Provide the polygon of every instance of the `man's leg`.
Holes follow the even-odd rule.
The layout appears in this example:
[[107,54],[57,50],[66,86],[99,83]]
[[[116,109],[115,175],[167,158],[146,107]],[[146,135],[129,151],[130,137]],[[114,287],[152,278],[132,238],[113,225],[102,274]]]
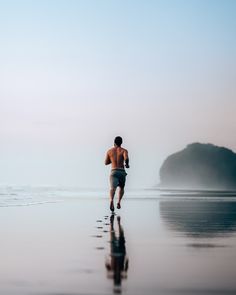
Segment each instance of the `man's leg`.
[[110,209],[113,213],[114,209],[114,205],[113,200],[115,195],[116,189],[118,185],[118,180],[115,176],[113,172],[112,172],[110,176]]
[[119,190],[118,199],[117,208],[120,209],[121,208],[120,203],[122,198],[124,194],[124,187],[120,187]]
[[115,194],[116,188],[111,188],[110,191],[110,210],[113,211],[114,211],[114,203],[113,202]]

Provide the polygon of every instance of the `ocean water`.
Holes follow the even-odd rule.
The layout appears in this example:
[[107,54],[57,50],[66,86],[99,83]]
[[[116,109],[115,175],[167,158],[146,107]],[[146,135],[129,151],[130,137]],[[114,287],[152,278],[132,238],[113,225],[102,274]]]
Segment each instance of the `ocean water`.
[[77,188],[47,187],[24,187],[2,186],[0,192],[0,234],[1,240],[0,263],[0,294],[13,295],[44,294],[48,295],[103,294],[185,294],[236,294],[235,272],[236,268],[236,194],[232,192],[209,192],[191,191],[187,192],[169,191],[161,192],[154,189],[127,191],[122,204],[122,209],[110,215],[107,190],[82,190]]
[[[91,189],[72,187],[46,186],[12,186],[0,185],[0,207],[19,206],[25,206],[38,205],[48,203],[63,202],[63,201],[83,199],[108,199],[108,190],[104,189]],[[127,192],[128,198],[157,198],[157,191],[149,189],[143,190],[138,189],[134,189]]]
[[104,194],[104,190],[91,190],[75,188],[56,187],[50,186],[51,187],[43,186],[3,186],[3,184],[0,188],[0,207],[17,206],[26,206],[37,205],[47,203],[59,202],[71,199],[76,198],[76,199],[85,197],[89,198],[98,197],[103,197]]

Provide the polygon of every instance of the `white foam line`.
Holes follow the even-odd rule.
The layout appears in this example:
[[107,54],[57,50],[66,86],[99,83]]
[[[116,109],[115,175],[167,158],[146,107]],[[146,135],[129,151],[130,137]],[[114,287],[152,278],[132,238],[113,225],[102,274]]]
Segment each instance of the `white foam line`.
[[58,203],[63,201],[42,201],[40,202],[36,202],[24,204],[0,204],[0,207],[17,207],[28,206],[41,205],[51,203]]

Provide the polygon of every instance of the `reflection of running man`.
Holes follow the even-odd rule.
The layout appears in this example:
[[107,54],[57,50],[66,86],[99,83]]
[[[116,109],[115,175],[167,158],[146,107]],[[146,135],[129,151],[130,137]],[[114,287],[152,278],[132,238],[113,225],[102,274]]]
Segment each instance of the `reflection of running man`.
[[125,240],[123,228],[121,226],[120,222],[120,218],[118,215],[117,219],[118,231],[118,235],[116,235],[116,233],[114,229],[114,215],[111,215],[110,220],[110,241],[111,245],[110,250],[111,251],[109,259],[107,260],[105,266],[106,264],[107,274],[108,278],[112,278],[114,283],[114,292],[121,292],[121,288],[120,290],[122,279],[127,278],[128,264],[128,258],[126,257],[126,253]]
[[107,155],[106,153],[105,165],[107,165],[111,164],[112,167],[110,177],[110,182],[111,186],[110,193],[110,210],[114,212],[114,205],[113,200],[115,195],[116,189],[119,185],[120,190],[119,191],[117,206],[118,209],[122,208],[121,207],[120,203],[122,198],[124,194],[124,190],[126,178],[127,173],[126,172],[124,168],[124,163],[126,168],[129,168],[129,162],[128,151],[125,149],[121,147],[122,142],[122,138],[119,136],[117,136],[114,141],[114,147],[108,150]]

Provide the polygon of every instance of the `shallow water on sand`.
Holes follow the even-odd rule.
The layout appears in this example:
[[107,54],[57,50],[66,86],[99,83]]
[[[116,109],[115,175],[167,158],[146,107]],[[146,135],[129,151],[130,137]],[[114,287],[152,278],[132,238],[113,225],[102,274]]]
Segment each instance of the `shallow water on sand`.
[[135,294],[236,294],[235,270],[236,266],[236,198],[233,194],[229,196],[183,195],[162,196],[158,191],[138,191],[128,192],[122,204],[122,209],[111,216],[105,196],[105,192],[81,192],[67,192],[41,193],[37,190],[34,195],[25,189],[24,193],[35,206],[30,206],[18,191],[17,200],[11,202],[11,207],[7,206],[10,196],[4,195],[5,206],[0,208],[0,234],[1,240],[0,263],[0,294],[25,294],[67,295],[78,294],[111,294],[116,293]]

